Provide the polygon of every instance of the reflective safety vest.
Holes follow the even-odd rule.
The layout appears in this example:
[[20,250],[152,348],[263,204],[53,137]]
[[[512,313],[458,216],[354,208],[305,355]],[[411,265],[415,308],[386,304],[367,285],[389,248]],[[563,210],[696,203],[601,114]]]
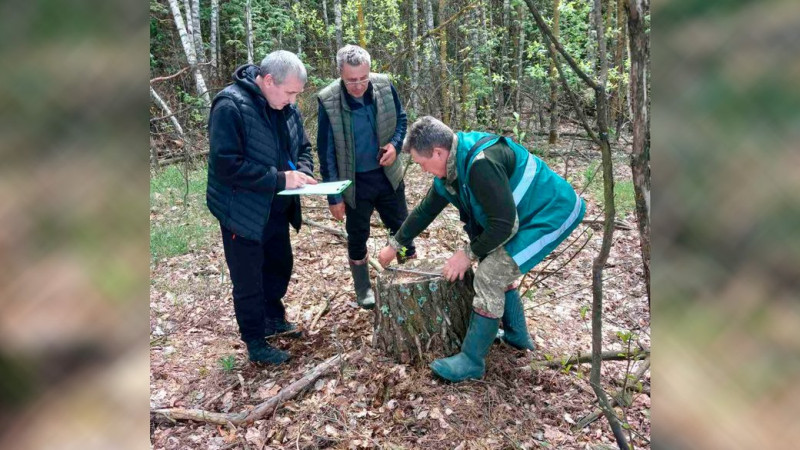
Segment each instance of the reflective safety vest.
[[443,180],[435,176],[434,187],[438,193],[459,209],[462,214],[486,229],[487,217],[481,205],[475,200],[467,181],[472,165],[479,154],[502,139],[515,154],[515,168],[510,178],[509,183],[517,210],[518,228],[515,234],[505,243],[504,247],[517,264],[522,274],[529,271],[560,244],[580,223],[585,213],[585,204],[569,183],[550,169],[544,161],[529,152],[521,145],[508,138],[481,132],[458,132],[456,163],[458,189],[457,197],[449,193]]

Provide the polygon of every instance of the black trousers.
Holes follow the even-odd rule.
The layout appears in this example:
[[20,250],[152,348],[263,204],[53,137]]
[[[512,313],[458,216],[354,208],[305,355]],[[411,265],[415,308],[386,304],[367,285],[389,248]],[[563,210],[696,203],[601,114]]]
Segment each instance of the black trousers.
[[245,342],[264,338],[265,330],[265,318],[282,318],[286,315],[282,299],[287,290],[293,266],[293,258],[289,234],[289,223],[287,213],[273,211],[264,231],[261,243],[244,238],[221,226],[222,237],[225,255],[233,286],[233,297],[235,314],[242,338]]
[[[352,208],[346,204],[346,229],[348,236],[348,255],[351,260],[363,260],[367,255],[367,242],[370,232],[370,219],[373,211],[377,210],[382,221],[389,229],[392,236],[396,233],[408,215],[407,205],[405,195],[404,182],[401,181],[396,192],[392,187],[382,168],[373,171],[356,173],[356,207]],[[406,256],[415,255],[415,247],[413,243],[407,247]]]

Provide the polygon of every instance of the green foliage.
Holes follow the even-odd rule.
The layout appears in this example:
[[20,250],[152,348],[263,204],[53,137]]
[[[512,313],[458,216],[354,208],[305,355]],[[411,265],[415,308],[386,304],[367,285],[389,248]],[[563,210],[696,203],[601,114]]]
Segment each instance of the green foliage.
[[204,125],[207,119],[207,109],[203,99],[199,96],[190,94],[184,91],[179,86],[178,91],[179,98],[187,107],[191,108],[185,116],[188,120],[190,125],[196,127]]
[[587,305],[582,305],[580,309],[580,314],[581,320],[585,320],[586,318],[587,312],[589,311],[590,307]]
[[205,166],[189,170],[188,188],[180,165],[172,165],[151,174],[150,187],[150,203],[151,211],[157,214],[156,220],[151,220],[150,237],[150,251],[152,260],[186,254],[192,250],[208,244],[215,235],[218,229],[216,221],[205,206],[206,174]]
[[[618,217],[623,217],[629,214],[634,210],[635,204],[635,195],[633,187],[633,182],[630,180],[615,180],[614,187],[615,208]],[[590,193],[596,201],[602,204],[604,196],[603,189],[603,174],[598,161],[594,161],[587,166],[583,173],[586,192]]]
[[227,355],[227,356],[219,358],[218,362],[222,370],[227,373],[231,372],[235,369],[235,365],[236,361],[235,355]]

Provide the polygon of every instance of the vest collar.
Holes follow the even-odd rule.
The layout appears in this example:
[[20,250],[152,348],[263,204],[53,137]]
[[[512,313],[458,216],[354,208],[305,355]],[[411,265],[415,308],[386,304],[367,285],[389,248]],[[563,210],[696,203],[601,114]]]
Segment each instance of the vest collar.
[[370,105],[374,102],[373,95],[373,84],[371,79],[365,92],[362,98],[364,101],[363,105],[354,99],[348,92],[343,80],[339,77],[340,85],[340,90],[342,98],[342,106],[344,110],[351,111],[354,109],[358,109],[362,107]]
[[446,164],[446,180],[447,184],[452,184],[456,180],[457,176],[457,156],[458,140],[458,136],[454,133],[452,142],[448,158]]

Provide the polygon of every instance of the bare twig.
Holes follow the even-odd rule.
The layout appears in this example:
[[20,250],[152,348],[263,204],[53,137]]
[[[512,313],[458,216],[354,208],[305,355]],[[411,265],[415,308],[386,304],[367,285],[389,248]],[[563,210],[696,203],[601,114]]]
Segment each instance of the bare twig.
[[[597,408],[592,413],[580,420],[578,422],[573,428],[574,433],[581,430],[600,417],[603,413],[602,408]],[[650,365],[650,360],[647,358],[634,375],[633,384],[640,380]],[[622,398],[625,389],[620,389],[609,401],[612,407],[619,402],[615,399]]]

